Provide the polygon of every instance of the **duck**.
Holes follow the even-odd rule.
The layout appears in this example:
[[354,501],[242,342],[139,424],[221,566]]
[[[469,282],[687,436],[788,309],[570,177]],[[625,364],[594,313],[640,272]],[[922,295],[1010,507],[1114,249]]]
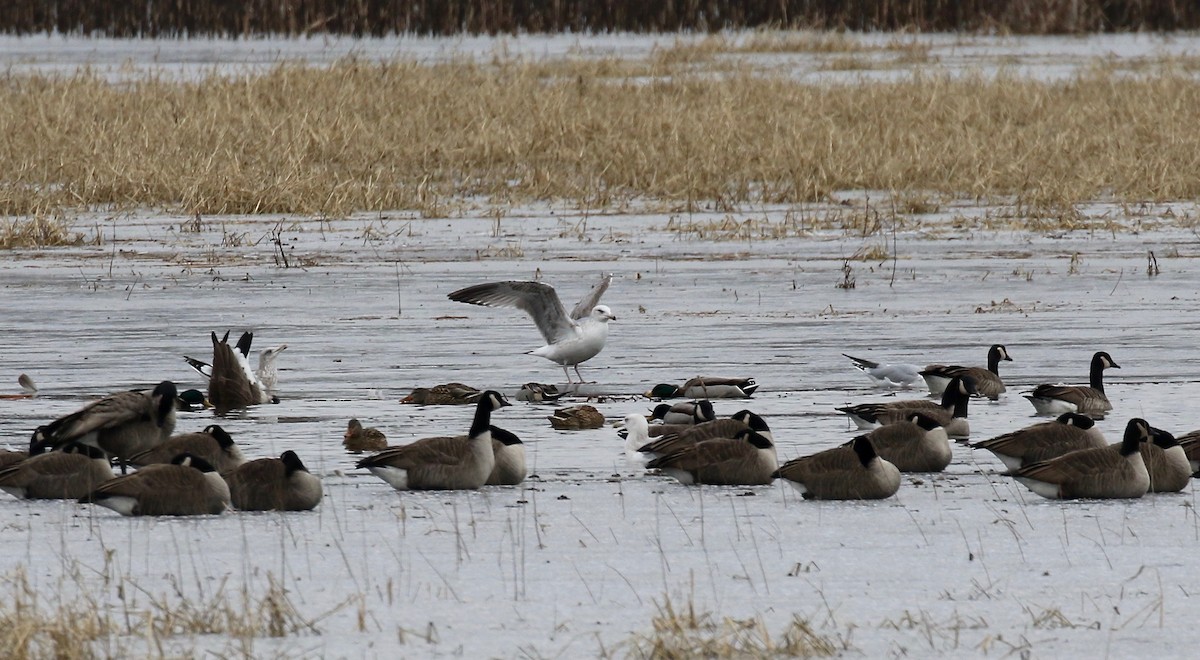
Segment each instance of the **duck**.
[[856,357],[843,353],[842,355],[850,360],[855,368],[867,375],[875,387],[887,387],[906,388],[920,381],[920,367],[914,364],[906,363],[881,363]]
[[992,438],[971,444],[971,449],[983,449],[991,452],[1004,463],[1007,470],[1015,470],[1025,465],[1055,458],[1071,451],[1108,446],[1103,434],[1090,417],[1076,413],[1064,413],[1052,421],[1042,422]]
[[246,459],[228,432],[218,425],[214,424],[206,427],[199,432],[174,435],[163,443],[150,449],[131,455],[128,459],[129,464],[140,467],[152,464],[170,463],[174,457],[186,453],[203,459],[214,467],[218,473],[224,475],[244,463]]
[[922,412],[937,420],[945,429],[950,438],[967,438],[971,434],[967,418],[969,401],[975,390],[973,379],[968,376],[954,378],[943,394],[941,404],[926,399],[904,400],[882,403],[870,403],[836,408],[846,414],[860,430],[867,430],[908,418],[911,413]]
[[469,405],[477,403],[482,391],[470,386],[456,382],[452,382],[433,386],[429,388],[416,388],[408,396],[401,400],[401,403],[423,405]]
[[79,498],[79,503],[93,503],[110,509],[124,516],[180,516],[221,514],[228,509],[231,499],[228,486],[212,465],[200,458],[185,453],[173,458],[171,463],[148,465],[133,473],[106,481],[90,493]]
[[425,438],[406,445],[395,446],[356,462],[357,468],[365,468],[398,490],[473,490],[485,485],[495,466],[495,461],[490,420],[493,411],[512,405],[499,393],[488,389],[479,396],[473,420],[466,436]]
[[556,401],[566,394],[559,392],[557,386],[550,384],[531,383],[523,384],[516,395],[516,400],[535,403],[546,403]]
[[347,429],[344,435],[343,444],[347,452],[359,455],[365,451],[381,451],[388,447],[386,436],[384,433],[373,427],[364,428],[361,422],[356,417],[349,420]]
[[604,424],[604,417],[596,408],[590,405],[586,404],[556,409],[553,414],[547,417],[554,429],[561,430],[581,430],[601,428]]
[[654,399],[685,398],[701,399],[750,398],[758,388],[758,384],[751,378],[701,377],[694,377],[680,386],[664,383],[657,384],[645,393],[646,397]]
[[295,452],[288,449],[277,458],[260,458],[243,463],[224,476],[234,508],[244,511],[306,511],[314,509],[322,500],[323,492],[321,480],[310,472]]
[[1181,492],[1191,480],[1193,469],[1184,449],[1172,434],[1161,429],[1151,427],[1151,441],[1142,443],[1139,448],[1150,478],[1150,485],[1148,492],[1162,493]]
[[1077,412],[1101,419],[1108,412],[1112,410],[1112,406],[1104,390],[1103,377],[1104,369],[1120,367],[1107,352],[1099,351],[1093,355],[1090,365],[1090,386],[1070,386],[1058,384],[1041,384],[1024,396],[1030,401],[1039,415],[1058,415],[1064,412]]
[[490,426],[495,465],[487,480],[485,485],[517,485],[523,482],[527,474],[524,443],[513,432],[494,426]]
[[0,469],[0,489],[19,499],[76,499],[90,492],[102,483],[115,477],[106,453],[96,448],[76,442],[69,442],[59,450],[38,454]]
[[1010,472],[1015,479],[1040,496],[1051,499],[1125,499],[1142,497],[1150,488],[1150,476],[1140,448],[1143,443],[1150,442],[1152,438],[1151,426],[1143,419],[1134,417],[1127,422],[1122,442],[1114,445],[1074,451],[1052,459],[1023,466]]
[[36,397],[38,393],[38,388],[32,379],[27,374],[21,373],[18,378],[18,384],[22,391],[17,394],[0,394],[0,399],[27,399]]
[[673,404],[661,403],[652,410],[650,420],[660,420],[665,424],[688,424],[693,425],[716,419],[715,410],[710,400],[701,400]]
[[648,469],[658,469],[685,485],[701,484],[724,485],[766,485],[773,481],[773,475],[778,466],[775,444],[768,438],[748,428],[739,431],[731,437],[707,440],[669,454],[654,459],[647,464]]
[[612,275],[607,273],[581,300],[569,314],[552,286],[537,281],[509,281],[486,283],[467,287],[447,294],[450,300],[470,304],[495,307],[515,307],[527,313],[533,320],[546,342],[544,346],[527,353],[544,358],[561,365],[569,385],[573,383],[567,367],[573,367],[580,383],[585,382],[579,371],[579,365],[600,353],[606,344],[609,322],[617,319],[608,306],[599,304],[600,299],[611,283]]
[[127,458],[161,444],[171,437],[176,423],[176,385],[170,381],[163,381],[151,390],[134,390],[115,393],[88,404],[77,411],[57,419],[35,430],[31,444],[31,454],[46,448],[57,448],[74,441],[95,447],[118,459],[124,474]]
[[790,460],[778,468],[771,476],[783,479],[800,492],[804,499],[843,500],[864,499],[884,499],[892,496],[898,491],[901,481],[900,472],[896,466],[879,456],[867,435],[860,435],[853,439],[849,445],[832,448],[807,456]]
[[952,460],[952,450],[946,430],[936,418],[926,412],[909,412],[905,419],[876,428],[866,435],[877,453],[892,464],[901,472],[942,472]]
[[666,428],[677,429],[672,433],[660,436],[638,446],[636,451],[650,458],[663,456],[683,449],[703,441],[731,437],[739,431],[749,428],[755,431],[774,442],[774,437],[766,421],[760,416],[749,410],[741,410],[729,418],[713,420],[694,425],[661,425]]
[[[252,332],[243,332],[233,348],[228,345],[229,331],[218,341],[215,332],[211,333],[214,352],[213,365],[184,355],[184,361],[208,380],[209,405],[218,409],[218,415],[230,410],[258,404],[280,402],[276,393],[278,379],[277,358],[279,353],[288,348],[287,343],[260,351],[258,370],[251,370],[249,362],[249,354],[254,336]],[[217,383],[213,379],[214,371],[217,375]]]
[[987,356],[987,367],[932,364],[926,366],[920,373],[932,395],[941,395],[954,376],[966,375],[974,378],[978,395],[994,401],[1007,391],[1005,385],[999,374],[999,362],[1012,360],[1005,346],[996,343],[989,348]]
[[199,412],[213,407],[204,393],[197,389],[188,389],[178,393],[176,401],[176,410],[179,412]]

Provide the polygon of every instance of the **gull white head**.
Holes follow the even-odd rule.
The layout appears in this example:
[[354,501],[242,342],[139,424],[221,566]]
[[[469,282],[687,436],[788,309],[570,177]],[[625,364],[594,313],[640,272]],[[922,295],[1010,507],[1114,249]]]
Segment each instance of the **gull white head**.
[[590,319],[597,321],[606,322],[612,320],[616,320],[617,318],[611,311],[609,307],[605,305],[597,305],[592,310],[590,314]]

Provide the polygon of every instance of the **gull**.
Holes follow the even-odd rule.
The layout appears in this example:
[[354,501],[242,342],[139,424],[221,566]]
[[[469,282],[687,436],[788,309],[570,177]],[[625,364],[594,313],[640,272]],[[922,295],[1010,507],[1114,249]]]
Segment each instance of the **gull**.
[[496,307],[515,307],[524,311],[532,318],[546,341],[546,345],[527,353],[545,358],[561,365],[569,383],[573,383],[566,367],[573,366],[582,384],[583,380],[578,365],[598,354],[604,347],[608,331],[608,321],[616,319],[609,308],[598,303],[611,282],[612,274],[606,274],[583,298],[569,314],[553,288],[545,283],[530,281],[507,281],[481,284],[458,290],[447,295],[450,300],[472,304]]
[[851,360],[854,367],[866,374],[877,387],[907,387],[921,380],[920,367],[914,364],[902,363],[880,363],[848,355],[843,353],[843,356]]

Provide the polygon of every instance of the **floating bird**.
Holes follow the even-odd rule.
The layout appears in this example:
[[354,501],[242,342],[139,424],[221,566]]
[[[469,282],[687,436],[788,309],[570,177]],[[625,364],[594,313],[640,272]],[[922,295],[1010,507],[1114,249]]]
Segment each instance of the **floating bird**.
[[807,499],[845,500],[852,499],[882,499],[890,497],[896,493],[901,482],[900,473],[896,466],[879,456],[867,436],[859,435],[847,446],[836,447],[808,456],[791,460],[779,467],[772,476],[785,479]]
[[491,412],[500,408],[511,405],[500,393],[488,390],[480,396],[469,432],[467,436],[425,438],[406,445],[390,447],[379,453],[358,461],[357,467],[366,468],[398,490],[438,489],[443,490],[476,489],[486,483],[496,465],[490,423]]
[[946,430],[937,420],[926,411],[909,413],[905,419],[876,428],[866,435],[877,453],[892,464],[901,472],[942,472],[952,460],[952,450]]
[[424,405],[468,405],[476,403],[483,391],[461,383],[453,382],[439,385],[428,388],[417,388],[409,395],[400,401],[402,403]]
[[31,378],[27,375],[23,373],[18,376],[18,383],[22,390],[20,394],[4,394],[0,395],[0,399],[25,399],[37,397],[38,389]]
[[1007,390],[998,372],[1000,361],[1012,361],[1004,345],[996,344],[989,348],[986,368],[934,364],[928,365],[919,373],[924,379],[932,395],[940,395],[955,376],[970,376],[975,380],[976,388],[979,395],[995,401]]
[[912,412],[921,412],[927,414],[944,426],[950,438],[969,438],[969,424],[967,420],[968,404],[971,395],[975,393],[974,382],[969,376],[955,378],[943,394],[941,404],[926,399],[904,400],[882,403],[870,403],[836,408],[849,416],[859,429],[864,430],[906,419]]
[[743,398],[748,398],[757,390],[758,386],[752,378],[695,377],[689,380],[681,386],[663,383],[656,385],[644,395],[650,398],[663,399],[684,397],[698,399]]
[[207,461],[188,454],[181,454],[173,459],[171,463],[149,465],[132,474],[109,480],[79,499],[79,503],[94,503],[111,509],[125,516],[149,516],[170,515],[174,516],[220,514],[230,505],[230,491],[224,480]]
[[140,467],[152,464],[161,464],[170,463],[178,455],[187,453],[204,460],[215,468],[222,476],[247,461],[230,435],[221,426],[213,424],[206,427],[200,432],[175,435],[163,443],[152,448],[132,455],[127,459],[130,464]]
[[1163,430],[1151,427],[1152,442],[1142,443],[1139,448],[1146,466],[1150,480],[1149,492],[1178,492],[1183,490],[1191,480],[1192,471],[1190,462],[1183,448],[1173,435]]
[[[235,403],[243,398],[251,403],[227,406],[225,410],[260,403],[278,403],[276,392],[278,377],[277,358],[279,353],[288,348],[287,343],[260,351],[258,369],[252,372],[249,365],[249,354],[254,334],[249,332],[243,332],[233,350],[226,354],[222,351],[224,364],[235,365],[241,368],[235,371],[223,368],[219,373],[222,382],[218,387],[220,398],[227,399]],[[209,381],[209,390],[211,396],[213,365],[184,355],[186,362]],[[214,363],[217,363],[217,343],[227,344],[229,334],[227,331],[224,337],[218,342],[214,332],[212,336],[214,345]],[[249,385],[243,384],[243,380],[248,381]]]
[[90,492],[102,483],[114,477],[109,461],[104,452],[94,447],[70,441],[61,450],[39,454],[0,469],[0,489],[20,499],[76,499]]
[[494,426],[490,426],[495,464],[493,469],[487,480],[485,485],[517,485],[524,481],[526,474],[525,450],[524,445],[518,436],[504,429]]
[[[774,442],[772,433],[764,418],[748,410],[742,410],[727,419],[717,419],[693,425],[660,425],[665,428],[675,429],[672,433],[660,436],[656,439],[637,446],[635,450],[650,458],[663,456],[686,448],[707,440],[733,437],[739,431],[749,428]],[[647,427],[652,430],[658,425]]]
[[517,400],[536,403],[553,402],[564,396],[565,393],[560,393],[555,385],[550,384],[526,383],[520,389],[516,395]]
[[595,407],[585,404],[563,408],[556,409],[553,414],[547,417],[554,429],[561,430],[575,430],[596,429],[604,426],[604,417]]
[[647,464],[647,468],[657,469],[685,484],[744,485],[762,485],[771,483],[778,465],[775,447],[770,439],[750,429],[743,429],[731,437],[704,441],[689,447],[652,460]]
[[305,511],[314,509],[324,496],[320,479],[309,472],[296,453],[290,450],[283,452],[279,458],[261,458],[244,463],[224,476],[234,508],[244,511]]
[[387,441],[384,433],[373,427],[365,428],[356,417],[349,420],[348,427],[344,435],[343,445],[349,453],[360,454],[366,451],[380,451],[387,448]]
[[1122,442],[1111,446],[1074,451],[1052,459],[1024,466],[1009,473],[1018,481],[1039,495],[1050,499],[1108,498],[1140,498],[1147,492],[1150,486],[1150,477],[1140,449],[1141,445],[1152,440],[1151,426],[1143,419],[1133,418],[1127,423]]
[[176,421],[176,387],[171,381],[163,381],[151,391],[137,390],[116,393],[102,398],[74,412],[37,429],[34,433],[31,448],[32,453],[48,447],[57,448],[74,441],[96,447],[119,460],[124,473],[127,458],[163,443],[172,435]]
[[1033,405],[1039,415],[1056,415],[1066,412],[1076,412],[1100,418],[1113,408],[1104,391],[1103,373],[1106,368],[1120,368],[1105,351],[1095,352],[1090,364],[1090,386],[1070,386],[1058,384],[1041,384],[1025,396]]
[[206,396],[200,391],[196,389],[188,389],[179,393],[176,400],[176,407],[177,411],[186,412],[197,412],[212,407]]
[[609,321],[617,318],[606,305],[597,304],[610,283],[612,276],[608,274],[583,298],[569,314],[553,288],[547,284],[531,281],[510,281],[480,284],[448,293],[448,298],[457,302],[496,307],[515,307],[524,311],[532,318],[547,343],[542,347],[527,353],[548,359],[563,366],[569,385],[572,381],[567,367],[572,366],[583,383],[578,365],[600,353],[606,343]]
[[880,363],[844,354],[841,354],[852,361],[853,366],[867,375],[876,387],[908,387],[915,383],[920,381],[921,377],[919,373],[920,369],[917,365],[904,363]]
[[1038,423],[1015,431],[971,444],[972,449],[984,449],[990,451],[1003,462],[1007,470],[1015,470],[1025,465],[1051,459],[1076,450],[1107,446],[1108,442],[1090,417],[1076,413],[1063,413],[1056,420]]
[[715,411],[711,402],[707,400],[683,402],[673,404],[661,403],[653,409],[650,420],[660,420],[665,424],[697,424],[716,419]]
[[0,468],[3,468],[29,458],[30,455],[28,451],[17,451],[5,449],[0,449]]

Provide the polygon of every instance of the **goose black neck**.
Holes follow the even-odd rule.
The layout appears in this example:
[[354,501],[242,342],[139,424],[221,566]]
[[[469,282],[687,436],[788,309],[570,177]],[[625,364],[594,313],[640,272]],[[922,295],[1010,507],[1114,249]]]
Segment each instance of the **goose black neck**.
[[1128,422],[1119,451],[1122,456],[1129,456],[1139,451],[1140,445],[1144,438],[1143,427],[1139,420],[1133,419]]
[[1102,360],[1098,358],[1094,358],[1091,363],[1090,368],[1090,386],[1094,389],[1102,393],[1104,392],[1103,382],[1104,364]]
[[965,394],[960,391],[961,383],[958,379],[953,379],[943,394],[941,405],[945,409],[952,412],[952,417],[957,418],[965,418],[968,414],[968,409],[969,395]]
[[988,354],[988,370],[999,376],[998,370],[1002,352],[997,348],[993,347]]
[[859,460],[864,467],[868,466],[872,460],[876,458],[877,454],[870,440],[865,436],[858,436],[853,441],[852,447]]
[[476,411],[469,432],[469,436],[474,438],[490,430],[490,417],[492,410],[490,397],[485,395],[480,398],[477,404]]

